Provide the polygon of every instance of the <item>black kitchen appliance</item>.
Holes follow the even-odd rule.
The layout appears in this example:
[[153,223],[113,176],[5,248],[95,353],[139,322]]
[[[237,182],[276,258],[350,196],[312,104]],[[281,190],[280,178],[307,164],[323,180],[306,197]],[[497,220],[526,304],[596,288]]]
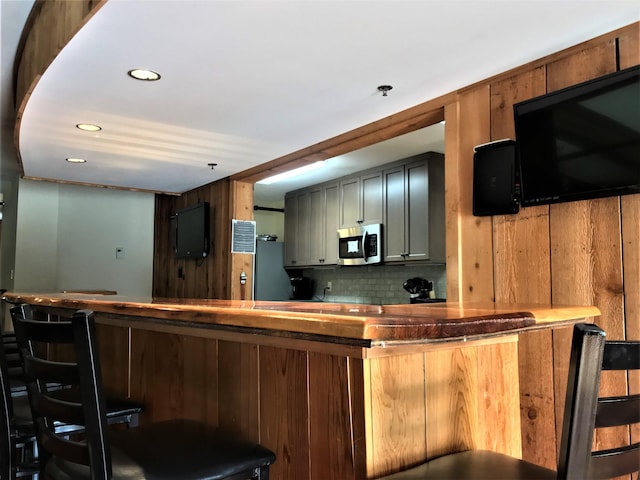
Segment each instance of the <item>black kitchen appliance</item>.
[[407,280],[403,283],[403,287],[409,294],[411,304],[420,303],[432,303],[445,302],[445,299],[435,297],[435,292],[433,288],[433,282],[420,277],[415,277]]
[[294,300],[310,300],[313,296],[313,283],[310,277],[299,276],[297,277],[290,277],[291,289],[291,298]]

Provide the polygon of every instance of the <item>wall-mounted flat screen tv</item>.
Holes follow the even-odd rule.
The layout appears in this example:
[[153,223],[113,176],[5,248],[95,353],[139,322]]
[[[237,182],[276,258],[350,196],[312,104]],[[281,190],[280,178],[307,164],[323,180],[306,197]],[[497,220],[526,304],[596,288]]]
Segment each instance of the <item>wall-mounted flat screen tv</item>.
[[209,252],[210,239],[209,216],[209,204],[206,202],[202,202],[177,211],[171,218],[171,227],[173,234],[173,247],[176,258],[202,258],[207,256]]
[[561,90],[515,104],[514,115],[520,177],[521,201],[522,206],[528,206],[635,193],[640,193],[640,65]]

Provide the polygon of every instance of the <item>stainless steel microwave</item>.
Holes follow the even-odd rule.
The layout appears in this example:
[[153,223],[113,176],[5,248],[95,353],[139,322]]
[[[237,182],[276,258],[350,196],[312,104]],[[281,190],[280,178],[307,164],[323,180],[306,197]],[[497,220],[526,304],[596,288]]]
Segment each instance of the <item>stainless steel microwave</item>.
[[364,265],[381,263],[383,258],[382,239],[382,224],[371,224],[369,225],[361,225],[338,230],[338,263],[341,265]]

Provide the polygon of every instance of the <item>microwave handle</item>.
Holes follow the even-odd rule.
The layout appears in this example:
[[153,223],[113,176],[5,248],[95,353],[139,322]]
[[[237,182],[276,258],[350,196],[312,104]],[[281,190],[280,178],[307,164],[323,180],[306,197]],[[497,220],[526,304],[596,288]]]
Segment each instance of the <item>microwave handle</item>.
[[365,262],[368,260],[368,251],[366,239],[367,239],[368,233],[366,232],[364,232],[362,238],[362,244],[363,258]]

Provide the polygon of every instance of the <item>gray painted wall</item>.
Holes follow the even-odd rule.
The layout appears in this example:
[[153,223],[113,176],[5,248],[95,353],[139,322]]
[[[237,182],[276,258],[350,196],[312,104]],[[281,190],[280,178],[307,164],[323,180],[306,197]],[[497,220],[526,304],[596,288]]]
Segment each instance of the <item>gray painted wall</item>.
[[[154,217],[154,194],[22,180],[19,186],[16,243],[14,291],[31,292],[53,292],[76,289],[95,289],[116,290],[120,295],[141,296],[150,296],[152,291]],[[116,248],[124,249],[124,258],[116,258]]]

